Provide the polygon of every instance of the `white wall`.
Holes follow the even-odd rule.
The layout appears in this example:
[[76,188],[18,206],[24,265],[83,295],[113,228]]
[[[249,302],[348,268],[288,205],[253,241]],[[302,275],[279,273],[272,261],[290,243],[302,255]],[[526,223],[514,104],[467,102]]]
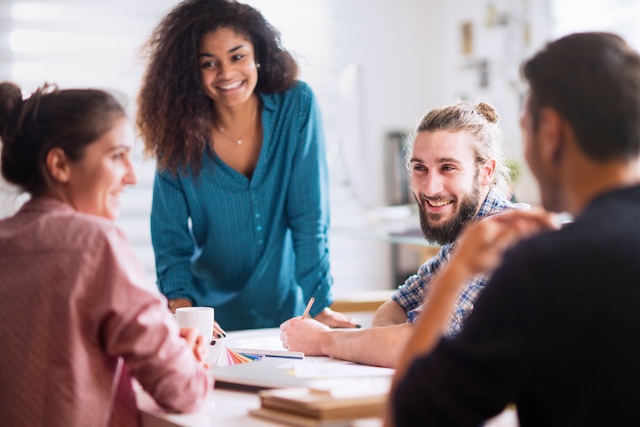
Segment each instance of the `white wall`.
[[[344,164],[344,155],[333,165],[333,222],[338,223],[353,212],[349,205],[359,201],[368,207],[384,204],[384,134],[390,130],[408,130],[429,106],[430,88],[437,92],[440,86],[429,84],[440,79],[444,71],[430,62],[428,53],[437,43],[437,37],[427,36],[431,32],[439,33],[438,3],[415,0],[255,0],[248,2],[259,9],[283,34],[285,44],[296,56],[301,66],[301,78],[309,82],[317,94],[322,109],[329,148],[334,149],[341,137],[336,130],[339,119],[337,84],[340,71],[352,63],[359,67],[361,77],[362,133],[361,158],[351,158],[349,164]],[[14,80],[29,92],[46,80],[57,83],[62,87],[94,86],[122,91],[129,96],[131,113],[142,70],[137,50],[160,18],[176,1],[70,1],[56,2],[51,0],[39,3],[0,0],[0,79]],[[337,238],[332,243],[332,261],[337,283],[349,287],[388,287],[390,274],[388,244],[366,244]],[[137,161],[140,184],[125,194],[123,204],[126,209],[120,223],[130,237],[149,272],[153,273],[153,255],[149,245],[148,216],[153,168],[153,161],[144,162],[139,155]],[[11,50],[10,33],[16,29],[73,33],[69,39],[48,47],[41,42],[34,51],[18,46],[22,51]],[[359,168],[366,177],[362,180],[366,185],[355,199],[344,177],[344,168]],[[10,215],[22,201],[9,196],[4,189],[0,206],[0,216]]]
[[[427,109],[450,102],[460,96],[492,103],[500,114],[509,152],[519,158],[521,150],[517,120],[519,112],[518,102],[517,69],[520,60],[546,40],[550,23],[546,0],[264,0],[248,0],[282,31],[285,44],[296,56],[301,66],[301,78],[310,83],[318,98],[323,112],[329,149],[334,151],[341,140],[338,85],[340,72],[352,63],[358,67],[360,76],[362,136],[356,157],[339,156],[332,163],[332,222],[338,225],[385,203],[385,136],[388,131],[410,130]],[[158,21],[178,1],[168,0],[109,1],[81,0],[31,2],[0,0],[0,80],[12,79],[29,91],[45,81],[56,82],[63,87],[94,86],[119,90],[129,96],[131,113],[142,70],[138,49]],[[392,287],[389,245],[382,243],[366,242],[331,236],[332,268],[338,290]],[[153,274],[153,256],[149,243],[148,216],[154,163],[136,157],[140,185],[125,194],[125,215],[119,222],[129,235],[149,272]],[[10,34],[14,29],[32,29],[75,33],[68,45],[63,40],[48,47],[43,43],[33,52],[11,51]],[[487,28],[485,24],[486,7],[490,2],[514,18],[509,25]],[[461,54],[460,23],[472,21],[474,30],[474,52],[470,55]],[[478,72],[469,65],[484,59],[490,62],[490,86],[478,88]],[[531,22],[532,41],[527,48],[522,47],[514,31],[525,17]],[[0,186],[0,217],[10,214],[21,201],[5,195]],[[357,168],[365,178],[356,195],[344,169]],[[518,194],[523,200],[536,201],[536,190],[524,179]]]
[[[523,157],[519,121],[522,100],[526,90],[519,75],[521,63],[539,49],[549,40],[554,23],[550,11],[552,0],[455,0],[443,2],[442,18],[447,24],[443,33],[440,53],[444,58],[446,73],[440,83],[443,87],[442,96],[437,103],[446,103],[458,97],[471,100],[488,102],[495,107],[500,117],[500,125],[505,137],[504,150],[522,165],[523,174],[516,185],[516,196],[522,201],[537,205],[539,199],[537,187],[526,167]],[[463,53],[461,24],[465,22],[471,23],[473,46],[472,53]],[[488,65],[488,85],[484,87],[480,84],[481,76],[478,66],[484,60]],[[494,14],[488,13],[493,5]]]
[[[249,2],[262,11],[284,35],[285,42],[298,57],[302,71],[301,78],[310,83],[319,99],[325,124],[329,151],[339,150],[338,156],[330,159],[332,182],[332,223],[337,226],[356,221],[365,221],[367,209],[383,205],[385,201],[385,145],[387,132],[397,130],[409,130],[429,106],[440,87],[429,82],[438,81],[445,70],[431,64],[429,52],[437,45],[437,38],[428,35],[440,32],[439,3],[410,0],[336,0],[284,1],[254,0]],[[336,293],[362,289],[386,289],[394,286],[389,243],[372,240],[357,240],[332,233],[330,237],[332,270]],[[338,89],[340,72],[349,65],[356,65],[359,69],[361,96],[362,139],[358,141],[344,141],[341,133],[341,112]],[[349,169],[357,169],[361,181],[349,180]],[[354,152],[346,153],[349,147],[335,148],[340,144],[360,144]],[[286,19],[289,14],[300,18],[292,23]],[[300,38],[294,40],[292,34],[297,34]],[[324,19],[319,19],[318,14],[324,14]],[[308,49],[309,44],[313,45],[313,50]]]
[[[157,22],[176,2],[172,0],[139,1],[115,0],[104,2],[93,0],[62,0],[22,1],[0,0],[0,80],[10,80],[16,82],[26,92],[30,92],[45,82],[58,84],[61,88],[78,87],[97,87],[121,93],[131,118],[135,109],[134,100],[143,70],[139,49]],[[135,160],[139,181],[138,186],[128,188],[123,197],[123,213],[119,222],[134,245],[137,254],[150,274],[154,274],[154,263],[148,222],[154,165],[153,161],[144,161],[138,143]],[[16,197],[14,189],[0,181],[0,218],[12,214],[26,198]],[[36,31],[31,37],[25,36],[24,31]]]

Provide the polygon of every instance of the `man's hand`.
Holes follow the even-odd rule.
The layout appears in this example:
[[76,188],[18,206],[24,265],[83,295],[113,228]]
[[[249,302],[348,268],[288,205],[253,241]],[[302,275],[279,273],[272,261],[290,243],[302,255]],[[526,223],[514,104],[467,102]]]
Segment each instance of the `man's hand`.
[[[542,211],[514,211],[488,217],[465,228],[456,242],[456,246],[448,263],[433,276],[428,298],[423,307],[423,312],[416,328],[404,350],[394,376],[392,390],[396,387],[399,380],[405,375],[411,361],[417,354],[430,352],[436,344],[444,329],[457,296],[465,282],[475,275],[494,271],[501,263],[504,252],[521,240],[545,230],[557,228],[550,213]],[[388,405],[384,426],[388,427],[392,425],[392,408]]]
[[313,319],[303,319],[299,316],[283,322],[280,326],[281,333],[280,338],[283,343],[283,347],[291,351],[301,351],[306,355],[315,356],[324,355],[322,348],[324,340],[329,339],[329,327]]
[[455,249],[450,260],[460,272],[464,272],[468,276],[491,272],[500,265],[504,252],[521,240],[545,230],[557,228],[552,219],[552,215],[544,211],[534,210],[530,211],[514,211],[498,215],[491,216],[470,226],[462,232]]
[[396,381],[404,375],[410,361],[417,354],[431,351],[441,335],[447,323],[452,308],[461,288],[474,275],[492,272],[500,265],[504,252],[521,240],[547,229],[557,228],[552,219],[552,215],[543,211],[514,211],[489,217],[465,228],[457,242],[449,262],[433,276],[428,296],[423,306],[423,311],[415,331],[406,347],[397,367],[395,377]]
[[332,328],[350,328],[359,327],[355,319],[340,312],[334,311],[327,307],[317,315],[313,318],[316,320]]

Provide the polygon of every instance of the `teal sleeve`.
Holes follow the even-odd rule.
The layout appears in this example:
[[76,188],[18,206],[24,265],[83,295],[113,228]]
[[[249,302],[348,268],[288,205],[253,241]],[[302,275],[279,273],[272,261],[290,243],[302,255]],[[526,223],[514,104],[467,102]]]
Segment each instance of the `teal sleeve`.
[[299,131],[300,143],[298,147],[287,198],[286,208],[293,239],[294,250],[296,257],[296,275],[297,281],[302,290],[305,301],[314,296],[316,300],[310,312],[310,316],[315,316],[332,303],[331,285],[333,280],[330,275],[328,241],[329,215],[328,172],[325,150],[325,145],[320,111],[311,91],[312,90],[301,91],[302,101],[308,103],[308,117],[302,121]]
[[189,229],[189,211],[183,189],[178,177],[166,172],[156,172],[154,183],[153,198],[151,214],[151,232],[152,242],[155,254],[157,278],[159,289],[168,299],[187,298],[194,302],[195,298],[190,293],[192,286],[193,276],[191,272],[191,258],[194,253],[194,242]]

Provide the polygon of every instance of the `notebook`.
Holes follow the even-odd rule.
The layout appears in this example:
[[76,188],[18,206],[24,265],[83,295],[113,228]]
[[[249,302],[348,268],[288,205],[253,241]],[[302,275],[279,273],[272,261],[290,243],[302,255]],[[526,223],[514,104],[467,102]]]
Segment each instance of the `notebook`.
[[312,387],[315,382],[348,378],[385,377],[391,378],[395,370],[391,369],[367,366],[323,357],[318,358],[306,357],[302,360],[266,357],[254,362],[227,366],[213,366],[210,370],[218,386],[242,386],[242,388],[261,389],[291,387]]
[[251,415],[303,427],[330,426],[350,426],[355,419],[382,419],[392,379],[385,377],[345,379],[322,380],[316,381],[313,388],[286,388],[260,391],[261,408],[250,410]]
[[252,416],[297,427],[353,427],[354,423],[353,419],[326,420],[318,419],[266,408],[249,409],[249,414]]
[[305,386],[309,382],[309,378],[300,378],[295,376],[292,363],[279,358],[273,358],[265,357],[258,361],[248,363],[224,366],[213,366],[210,370],[216,382],[216,386],[241,386],[245,388],[259,389],[289,387],[300,387]]
[[300,427],[353,427],[353,419],[328,420],[324,420],[307,417],[290,413],[264,408],[250,409],[248,413],[252,416],[293,426]]
[[[218,386],[249,388],[254,390],[290,387],[307,387],[315,381],[340,378],[390,377],[394,374],[394,369],[372,367],[325,357],[309,357],[283,348],[279,336],[279,329],[273,329],[233,332],[226,339],[220,340],[215,347],[232,349],[236,352],[272,353],[279,356],[293,356],[293,358],[275,357],[267,355],[249,363],[231,364],[213,363],[210,371]],[[223,350],[219,357],[225,356]]]

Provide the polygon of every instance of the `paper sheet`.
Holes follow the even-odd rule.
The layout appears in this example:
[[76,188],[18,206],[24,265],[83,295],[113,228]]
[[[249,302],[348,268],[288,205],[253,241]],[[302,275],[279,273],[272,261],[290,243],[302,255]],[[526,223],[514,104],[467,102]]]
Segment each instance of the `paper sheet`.
[[366,377],[390,377],[394,374],[395,370],[387,368],[382,368],[349,363],[311,363],[307,361],[301,363],[293,363],[294,371],[297,378],[316,378],[320,379],[325,378]]

